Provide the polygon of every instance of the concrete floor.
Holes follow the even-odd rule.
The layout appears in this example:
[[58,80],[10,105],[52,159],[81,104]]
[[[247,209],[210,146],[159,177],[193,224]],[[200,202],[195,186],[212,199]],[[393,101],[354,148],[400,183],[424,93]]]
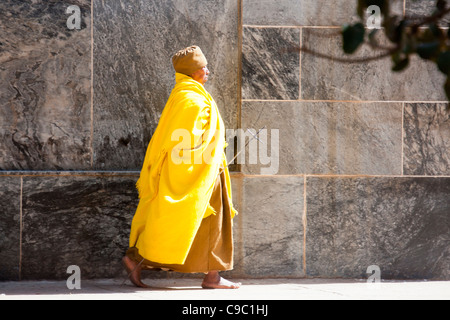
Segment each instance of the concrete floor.
[[362,280],[290,279],[236,280],[244,283],[240,290],[204,290],[200,288],[201,279],[178,279],[146,280],[147,285],[152,285],[152,289],[140,289],[133,287],[128,281],[123,286],[121,280],[108,280],[81,280],[81,290],[69,290],[65,281],[7,282],[0,282],[0,300],[126,300],[226,300],[230,301],[249,300],[380,300],[395,300],[399,299],[414,300],[450,300],[450,282],[442,281],[387,281],[377,284],[369,284]]

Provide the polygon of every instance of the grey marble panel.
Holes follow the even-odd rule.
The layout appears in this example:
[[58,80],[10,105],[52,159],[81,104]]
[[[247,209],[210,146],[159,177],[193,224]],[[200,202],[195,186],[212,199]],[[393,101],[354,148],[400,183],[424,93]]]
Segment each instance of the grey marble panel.
[[[308,100],[344,100],[397,101],[446,101],[444,89],[445,77],[437,68],[435,64],[423,61],[418,58],[411,59],[410,67],[402,73],[391,72],[392,64],[389,58],[378,61],[352,64],[348,64],[321,58],[310,54],[302,54],[302,98]],[[341,37],[338,30],[324,29],[304,29],[303,34],[303,45],[325,54],[338,57],[344,57]],[[346,58],[360,58],[379,55],[366,46],[353,56],[345,55]]]
[[283,52],[288,48],[295,47],[300,45],[300,30],[287,28],[255,28],[245,27],[244,32],[243,46],[242,97],[245,99],[276,99],[295,100],[299,98],[300,58],[299,52]]
[[[89,169],[91,156],[90,112],[91,104],[91,77],[90,0],[40,1],[23,1],[1,0],[0,8],[0,96],[0,170],[70,170]],[[66,23],[70,15],[65,12],[70,5],[78,5],[81,10],[81,30],[69,30]]]
[[303,178],[297,177],[244,177],[242,188],[242,207],[240,213],[235,222],[235,239],[236,247],[235,258],[238,269],[236,271],[247,277],[292,276],[292,277],[304,275],[302,262],[303,252],[303,225],[302,221],[303,211]]
[[[406,15],[409,17],[420,18],[431,15],[436,10],[436,6],[437,0],[419,0],[421,1],[413,0],[406,0]],[[444,18],[440,24],[445,27],[450,23],[450,13],[444,17]]]
[[450,201],[450,179],[446,178],[435,179],[431,178],[314,178],[307,178],[307,227],[306,254],[307,274],[310,276],[356,278],[367,278],[366,269],[372,265],[379,265],[382,279],[450,279],[450,217],[449,213]]
[[404,137],[404,173],[407,175],[432,175],[436,176],[443,175],[450,175],[450,115],[447,104],[405,104]]
[[0,261],[0,281],[7,280],[19,280],[20,248],[20,177],[0,177]]
[[191,45],[199,45],[207,57],[211,74],[210,80],[205,86],[215,99],[227,126],[233,128],[237,126],[238,88],[238,14],[237,1],[227,0],[173,0],[165,1],[125,0],[94,1],[94,99],[95,103],[94,148],[94,168],[104,170],[140,170],[143,162],[147,145],[157,125],[159,118],[175,82],[175,72],[171,63],[171,58],[176,51]]
[[[317,0],[282,0],[278,1],[268,0],[243,0],[243,18],[244,24],[250,25],[293,26],[340,26],[346,23],[352,23],[359,20],[356,10],[357,6],[357,0],[341,0],[337,1]],[[393,12],[400,15],[403,13],[403,0],[395,0],[391,2]]]
[[[349,174],[376,175],[401,174],[402,142],[402,103],[355,103],[333,102],[275,102],[271,101],[263,102],[252,102],[248,101],[243,103],[242,110],[242,122],[243,128],[259,129],[266,126],[269,132],[275,129],[279,129],[279,169],[278,174]],[[249,174],[260,174],[262,169],[269,166],[263,164],[258,150],[258,165],[251,164],[248,153],[252,150],[248,147],[245,162],[242,171]],[[276,163],[270,147],[264,148],[268,150],[267,155]],[[272,138],[268,137],[264,143],[272,144]]]
[[121,260],[128,246],[128,239],[132,218],[138,205],[138,198],[135,186],[136,179],[115,177],[86,177],[25,177],[23,189],[23,240],[22,275],[24,279],[68,279],[66,272],[68,265],[78,265],[81,269],[82,279],[116,277],[122,275],[123,271]]

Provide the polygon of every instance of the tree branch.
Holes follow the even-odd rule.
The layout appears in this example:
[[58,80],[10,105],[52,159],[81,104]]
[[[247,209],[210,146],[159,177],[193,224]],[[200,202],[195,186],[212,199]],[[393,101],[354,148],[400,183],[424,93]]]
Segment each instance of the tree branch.
[[[411,26],[412,29],[415,30],[424,25],[425,25],[441,20],[446,15],[450,13],[450,8],[446,8],[448,9],[441,11],[437,14],[435,14],[431,16],[425,18],[421,21]],[[405,20],[412,20],[414,19],[408,18],[406,16]]]
[[320,58],[326,59],[342,63],[346,63],[350,64],[355,63],[362,63],[374,61],[382,59],[387,57],[393,54],[393,53],[399,49],[396,47],[388,50],[379,55],[370,57],[360,58],[345,58],[337,57],[322,53],[309,48],[304,46],[300,47],[295,47],[285,50],[285,52],[290,52],[299,51],[314,55]]

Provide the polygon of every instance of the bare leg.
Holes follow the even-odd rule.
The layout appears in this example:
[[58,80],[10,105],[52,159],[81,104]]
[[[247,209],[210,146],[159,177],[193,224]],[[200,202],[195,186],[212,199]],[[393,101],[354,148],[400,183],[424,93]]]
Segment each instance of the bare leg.
[[241,283],[234,283],[229,281],[225,279],[220,276],[218,271],[210,271],[205,277],[203,281],[202,286],[204,289],[238,289],[241,287]]
[[129,257],[125,256],[122,260],[123,264],[129,275],[129,278],[132,283],[137,287],[144,288],[148,288],[148,286],[141,282],[141,270],[142,270],[141,266],[131,259]]

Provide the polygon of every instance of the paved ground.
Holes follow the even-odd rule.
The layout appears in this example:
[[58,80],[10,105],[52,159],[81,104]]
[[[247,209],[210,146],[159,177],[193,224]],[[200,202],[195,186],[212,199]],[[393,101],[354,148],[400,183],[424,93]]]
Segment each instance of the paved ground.
[[120,280],[81,280],[81,290],[68,290],[65,281],[55,282],[42,281],[36,282],[0,282],[0,300],[32,299],[45,300],[49,299],[62,300],[97,300],[101,299],[124,300],[226,300],[230,301],[249,300],[346,300],[383,299],[394,300],[398,299],[417,300],[426,300],[433,299],[450,300],[450,282],[427,281],[415,282],[394,281],[375,284],[369,284],[362,280],[288,279],[240,280],[244,286],[238,290],[204,290],[199,287],[200,280],[190,279],[165,279],[163,280],[146,280],[147,284],[152,285],[151,289],[138,289],[132,286],[128,282],[122,286]]

